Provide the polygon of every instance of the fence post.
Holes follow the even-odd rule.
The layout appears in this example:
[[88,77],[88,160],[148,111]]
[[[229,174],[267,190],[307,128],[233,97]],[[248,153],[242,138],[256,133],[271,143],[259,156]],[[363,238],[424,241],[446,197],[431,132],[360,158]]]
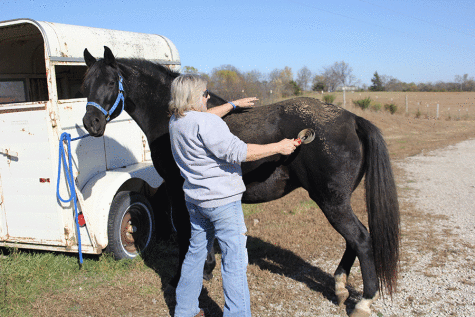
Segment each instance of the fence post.
[[346,108],[346,90],[344,86],[343,88],[343,108],[347,109]]
[[437,121],[439,118],[439,104],[437,104],[436,117]]
[[408,97],[406,93],[405,100],[406,112],[406,116],[408,113]]

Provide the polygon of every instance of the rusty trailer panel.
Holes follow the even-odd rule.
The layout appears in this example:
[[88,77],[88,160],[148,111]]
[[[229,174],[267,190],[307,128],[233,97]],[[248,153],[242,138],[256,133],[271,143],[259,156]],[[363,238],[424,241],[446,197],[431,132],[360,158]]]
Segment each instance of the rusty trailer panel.
[[92,53],[102,54],[104,46],[108,46],[117,54],[116,58],[141,58],[149,60],[168,66],[174,70],[179,70],[181,64],[178,51],[174,44],[169,39],[162,35],[113,30],[56,23],[40,21],[36,21],[31,19],[19,19],[2,22],[0,24],[1,29],[11,28],[13,30],[6,35],[0,34],[0,43],[4,40],[10,38],[27,37],[36,30],[40,32],[44,40],[45,49],[45,53],[48,58],[53,61],[64,62],[84,62],[83,55],[85,47]]
[[[102,55],[104,46],[111,48],[119,58],[142,58],[162,64],[176,71],[180,69],[180,57],[175,45],[165,36],[38,21],[30,19],[19,19],[0,22],[0,118],[0,245],[69,252],[78,252],[77,234],[73,216],[73,203],[61,203],[56,197],[59,140],[62,133],[67,132],[74,138],[86,134],[82,122],[87,100],[81,96],[79,89],[87,69],[83,57],[85,47],[96,56]],[[73,161],[73,171],[81,209],[86,219],[86,226],[80,229],[83,251],[87,253],[100,253],[108,244],[107,223],[111,204],[118,191],[126,190],[150,196],[164,181],[153,168],[146,138],[138,126],[125,112],[109,125],[105,135],[100,138],[88,138],[72,143],[71,154]],[[62,197],[70,196],[63,176],[58,189]]]

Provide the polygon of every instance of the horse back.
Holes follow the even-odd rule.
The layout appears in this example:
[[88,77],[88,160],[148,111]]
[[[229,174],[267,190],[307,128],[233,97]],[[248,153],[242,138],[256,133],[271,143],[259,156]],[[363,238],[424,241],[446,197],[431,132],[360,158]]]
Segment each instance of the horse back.
[[233,134],[237,136],[246,143],[263,144],[277,142],[285,138],[294,139],[301,130],[312,128],[315,132],[315,138],[310,144],[302,144],[291,156],[276,155],[253,162],[246,162],[242,164],[243,176],[247,189],[242,201],[253,202],[269,201],[283,196],[296,188],[301,187],[313,192],[323,192],[337,179],[342,191],[350,193],[361,179],[363,155],[362,145],[358,136],[355,115],[338,106],[322,103],[319,99],[307,98],[296,98],[269,105],[253,108],[227,116],[225,120]]
[[317,99],[311,98],[294,98],[277,103],[248,109],[244,109],[236,113],[232,113],[224,118],[232,133],[233,133],[247,143],[251,143],[262,144],[279,141],[283,138],[296,138],[299,132],[306,128],[312,128],[320,138],[325,138],[326,134],[337,133],[336,137],[341,136],[346,132],[347,133],[355,131],[355,115],[340,107],[330,104],[326,104]]

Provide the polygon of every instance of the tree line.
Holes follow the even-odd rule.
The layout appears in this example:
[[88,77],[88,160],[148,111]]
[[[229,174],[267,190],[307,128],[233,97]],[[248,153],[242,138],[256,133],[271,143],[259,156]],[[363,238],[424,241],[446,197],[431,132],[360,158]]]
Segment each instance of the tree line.
[[388,75],[379,75],[377,71],[373,75],[371,86],[361,85],[354,75],[351,67],[345,62],[341,61],[325,67],[321,72],[314,74],[305,66],[298,71],[295,78],[291,68],[286,66],[282,69],[275,69],[266,75],[256,70],[246,72],[242,72],[232,65],[224,65],[213,69],[209,74],[200,72],[194,67],[186,66],[182,69],[182,73],[198,73],[207,79],[209,89],[227,100],[233,100],[248,96],[255,96],[259,98],[261,104],[267,104],[283,98],[299,95],[304,91],[332,92],[350,86],[358,90],[385,91],[475,91],[475,80],[467,74],[454,76],[454,82],[417,83],[406,83]]
[[413,82],[410,83],[402,82],[392,76],[382,75],[380,76],[376,70],[371,80],[372,84],[368,89],[372,91],[410,91],[433,92],[448,92],[475,91],[475,79],[467,74],[461,75],[456,75],[453,82],[446,82],[440,81],[433,83],[430,82],[426,83],[420,83],[416,84]]

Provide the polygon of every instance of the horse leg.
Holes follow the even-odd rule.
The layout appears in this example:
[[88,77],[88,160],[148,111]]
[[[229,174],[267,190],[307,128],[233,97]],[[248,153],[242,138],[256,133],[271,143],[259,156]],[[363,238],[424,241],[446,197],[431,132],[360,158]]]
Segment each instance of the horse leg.
[[208,281],[212,279],[213,278],[213,274],[212,272],[216,266],[215,252],[214,249],[214,238],[209,241],[208,246],[208,253],[205,262],[203,276],[204,280]]
[[334,274],[335,284],[335,293],[338,299],[338,303],[341,307],[349,296],[349,292],[346,287],[347,279],[350,273],[351,268],[353,265],[356,258],[356,252],[346,243],[346,249],[337,269]]
[[[173,222],[177,232],[177,237],[179,249],[179,260],[176,274],[169,283],[169,288],[175,289],[178,284],[181,274],[182,265],[189,247],[189,242],[191,235],[191,225],[189,220],[189,216],[183,196],[180,184],[179,190],[175,189],[175,191],[171,190],[169,191],[173,193],[170,197],[172,204],[172,212]],[[213,245],[214,239],[213,239],[208,247],[208,254],[205,262],[203,279],[210,280],[213,276],[212,272],[216,266],[216,262]]]
[[359,258],[363,281],[363,296],[362,301],[358,302],[350,316],[353,317],[365,317],[370,316],[371,312],[370,304],[378,298],[379,284],[374,263],[371,239],[369,232],[354,214],[347,198],[346,202],[336,206],[330,203],[323,206],[323,211],[334,228],[342,235],[346,242],[347,247],[340,263],[335,273],[335,289],[341,305],[347,297],[346,293],[348,292],[345,287],[347,277],[354,262],[356,256]]
[[179,250],[178,266],[175,274],[172,279],[171,279],[167,288],[170,290],[170,288],[174,290],[177,287],[181,274],[182,265],[189,247],[189,242],[191,235],[191,225],[189,219],[189,215],[183,197],[175,193],[180,193],[181,189],[173,194],[173,190],[173,189],[168,192],[172,192],[169,196],[171,201],[172,209],[172,218],[174,226],[177,232],[177,239]]

